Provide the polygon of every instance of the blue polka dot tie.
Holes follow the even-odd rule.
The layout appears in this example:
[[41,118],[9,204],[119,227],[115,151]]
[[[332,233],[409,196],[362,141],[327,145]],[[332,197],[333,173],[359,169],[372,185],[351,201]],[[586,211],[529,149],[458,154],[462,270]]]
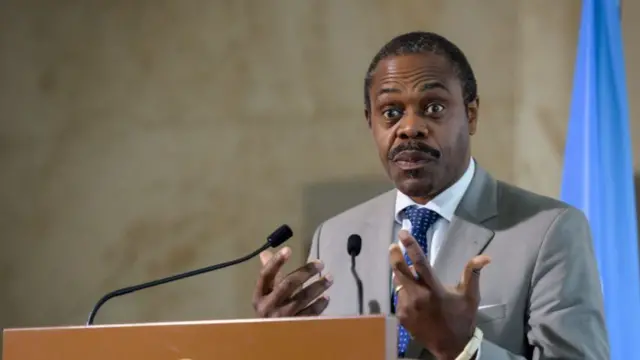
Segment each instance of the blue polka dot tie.
[[[414,206],[409,207],[404,210],[404,214],[411,224],[411,233],[418,243],[426,256],[428,257],[428,252],[427,233],[430,227],[438,220],[439,216],[437,213],[429,209],[422,207]],[[404,356],[408,344],[410,339],[410,335],[405,328],[399,325],[398,334],[398,352],[399,356]],[[411,260],[405,252],[405,261],[410,265],[412,265]],[[393,300],[394,302],[394,306],[397,306],[397,295],[394,290]]]

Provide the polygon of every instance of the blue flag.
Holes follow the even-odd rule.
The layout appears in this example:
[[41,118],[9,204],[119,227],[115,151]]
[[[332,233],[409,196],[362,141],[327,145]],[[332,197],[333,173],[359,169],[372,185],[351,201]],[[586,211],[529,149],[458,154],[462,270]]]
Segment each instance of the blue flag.
[[638,231],[633,178],[632,151],[629,129],[629,120],[620,12],[618,1],[602,0],[584,0],[583,5],[569,122],[565,152],[561,199],[583,211],[590,222],[596,255],[602,281],[606,320],[611,348],[611,360],[640,359],[640,273],[638,247]]

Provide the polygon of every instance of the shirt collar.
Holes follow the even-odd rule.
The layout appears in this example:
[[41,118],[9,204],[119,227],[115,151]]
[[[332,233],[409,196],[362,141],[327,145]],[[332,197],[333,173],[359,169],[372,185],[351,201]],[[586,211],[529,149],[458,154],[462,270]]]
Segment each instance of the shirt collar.
[[475,160],[471,158],[469,165],[463,176],[459,179],[451,186],[442,192],[433,199],[424,205],[416,204],[411,198],[399,191],[397,191],[395,206],[395,219],[398,223],[402,223],[403,210],[408,207],[414,205],[421,207],[425,207],[437,213],[446,220],[450,222],[452,219],[455,211],[472,180],[475,170]]

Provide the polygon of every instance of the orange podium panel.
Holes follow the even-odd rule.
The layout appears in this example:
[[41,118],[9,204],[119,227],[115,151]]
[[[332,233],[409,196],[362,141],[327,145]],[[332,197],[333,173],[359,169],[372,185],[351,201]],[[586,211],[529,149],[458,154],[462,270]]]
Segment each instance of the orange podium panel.
[[379,360],[396,359],[397,320],[393,317],[377,316],[362,316],[341,318],[323,317],[213,321],[155,323],[14,329],[5,329],[3,335],[3,360],[218,360],[246,359],[251,360],[327,360],[352,360],[356,359]]

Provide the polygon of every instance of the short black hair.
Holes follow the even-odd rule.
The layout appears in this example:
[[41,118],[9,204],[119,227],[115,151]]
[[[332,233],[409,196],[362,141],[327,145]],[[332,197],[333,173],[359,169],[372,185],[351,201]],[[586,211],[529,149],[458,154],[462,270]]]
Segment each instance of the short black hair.
[[477,84],[475,76],[470,64],[462,51],[454,44],[443,36],[430,32],[410,32],[397,36],[391,40],[382,47],[372,60],[366,73],[364,85],[364,97],[366,109],[370,110],[371,103],[369,94],[371,86],[372,76],[379,62],[389,57],[402,55],[431,53],[440,55],[445,57],[451,64],[462,85],[463,99],[466,106],[477,98]]

